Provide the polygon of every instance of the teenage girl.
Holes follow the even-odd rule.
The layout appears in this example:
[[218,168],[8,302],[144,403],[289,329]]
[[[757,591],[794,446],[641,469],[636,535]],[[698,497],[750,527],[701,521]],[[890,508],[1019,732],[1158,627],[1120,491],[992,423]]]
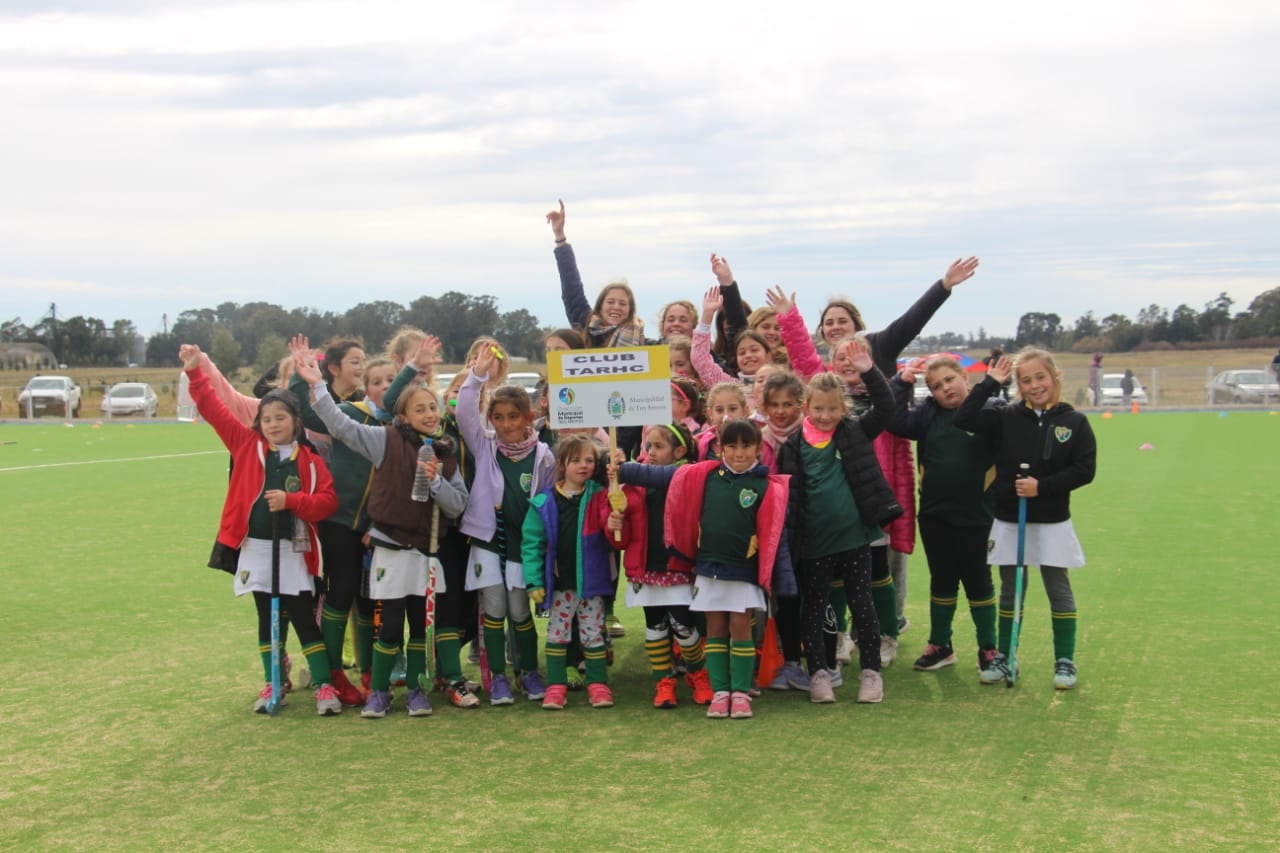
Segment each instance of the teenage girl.
[[611,510],[607,493],[594,478],[599,460],[597,443],[588,435],[563,436],[556,449],[557,481],[532,499],[522,527],[522,553],[524,576],[530,601],[549,616],[546,642],[547,682],[542,708],[552,710],[564,709],[568,690],[568,652],[572,641],[575,616],[585,665],[588,699],[593,708],[605,708],[614,705],[607,678],[604,596],[613,594],[616,572],[614,548],[621,548],[622,514]]
[[786,478],[772,474],[759,462],[760,430],[751,420],[734,418],[724,425],[721,436],[721,459],[679,467],[672,478],[665,510],[665,539],[674,567],[695,573],[690,610],[705,613],[707,628],[706,665],[713,694],[706,716],[713,718],[747,718],[752,716],[751,690],[756,656],[751,612],[765,608],[765,594],[773,589],[794,594],[784,534],[788,500]]
[[495,369],[496,348],[482,349],[458,395],[456,417],[462,436],[475,455],[475,471],[471,494],[459,528],[472,539],[466,579],[467,590],[478,590],[484,618],[483,639],[491,672],[490,705],[511,705],[514,701],[505,668],[504,620],[509,619],[515,632],[523,692],[531,702],[545,698],[545,683],[537,668],[537,635],[525,588],[521,546],[522,528],[531,497],[554,483],[556,466],[553,454],[532,429],[534,417],[528,391],[516,386],[501,386],[488,398],[487,419],[495,434],[489,435],[480,414],[480,393],[491,369]]
[[589,347],[618,347],[639,346],[645,343],[643,322],[637,314],[634,293],[625,281],[610,282],[601,289],[593,306],[587,301],[573,248],[568,242],[564,232],[566,216],[564,202],[560,201],[558,211],[552,210],[545,216],[554,234],[555,248],[554,252],[561,282],[561,294],[567,318],[571,326],[582,333]]
[[841,346],[861,374],[875,406],[859,419],[848,418],[844,383],[834,374],[819,373],[809,383],[801,429],[792,434],[779,451],[778,472],[791,475],[789,531],[804,600],[804,638],[810,678],[810,701],[817,703],[833,703],[832,672],[827,666],[823,636],[832,579],[842,576],[857,624],[861,676],[857,701],[872,704],[883,700],[883,685],[880,673],[879,630],[871,595],[870,544],[882,535],[882,527],[903,513],[881,472],[871,443],[892,416],[893,398],[883,374],[874,366],[866,341],[854,338]]
[[[956,663],[952,640],[952,627],[960,584],[964,586],[977,636],[979,671],[987,669],[996,655],[996,602],[987,552],[987,539],[993,518],[994,494],[989,487],[997,445],[990,434],[973,434],[954,425],[956,412],[968,393],[965,375],[959,364],[951,357],[937,357],[924,365],[912,361],[890,382],[897,408],[890,429],[897,435],[916,441],[920,475],[918,523],[930,574],[930,634],[923,652],[913,665],[916,670],[935,671]],[[931,397],[909,408],[918,374],[923,371]]]
[[689,565],[670,565],[664,540],[664,511],[671,480],[677,470],[687,464],[694,450],[692,435],[680,423],[648,426],[645,435],[646,464],[623,462],[620,451],[613,461],[627,501],[624,561],[627,607],[643,607],[646,627],[645,646],[654,685],[654,708],[665,709],[677,707],[676,678],[671,645],[672,633],[680,648],[686,679],[697,705],[708,705],[714,696],[704,661],[701,635],[691,612],[693,575]]
[[315,524],[333,513],[339,504],[327,466],[303,439],[298,400],[287,390],[274,389],[263,398],[253,426],[242,425],[219,399],[206,375],[199,369],[201,350],[195,345],[182,345],[179,356],[189,380],[189,390],[200,414],[214,429],[232,456],[233,465],[217,538],[223,548],[236,553],[234,583],[236,596],[252,591],[258,614],[258,637],[266,683],[255,704],[255,711],[265,712],[272,697],[271,678],[271,618],[273,534],[279,538],[279,595],[282,612],[287,612],[300,641],[316,684],[317,712],[324,717],[340,713],[343,706],[327,675],[330,670],[321,633],[314,620],[314,578],[321,573],[322,562]]
[[[961,429],[992,436],[999,445],[996,458],[995,519],[991,529],[991,562],[999,564],[1001,578],[998,653],[980,675],[982,683],[1000,683],[1011,677],[1008,656],[1015,605],[1015,572],[1017,561],[1018,501],[1027,499],[1024,566],[1038,565],[1051,608],[1055,662],[1054,687],[1069,690],[1077,684],[1075,654],[1077,611],[1067,570],[1085,565],[1085,557],[1070,518],[1070,492],[1093,481],[1096,465],[1096,440],[1086,417],[1062,400],[1062,375],[1048,351],[1027,347],[1017,353],[1012,361],[1003,355],[956,411],[954,422]],[[984,405],[1012,375],[1018,398],[1005,407],[990,410]]]
[[674,338],[681,336],[688,338],[691,334],[696,322],[697,311],[694,305],[686,300],[678,300],[664,305],[659,315],[660,343],[671,343]]
[[[426,592],[433,573],[436,591],[448,588],[436,552],[446,518],[458,518],[466,503],[466,489],[458,469],[455,447],[439,437],[440,415],[436,392],[420,386],[405,391],[397,402],[394,421],[388,425],[363,425],[346,416],[326,393],[321,377],[308,350],[300,349],[295,354],[295,372],[312,385],[315,410],[334,437],[376,466],[367,509],[372,520],[367,534],[374,547],[370,566],[369,597],[381,601],[382,621],[373,650],[371,692],[361,716],[382,719],[391,707],[390,681],[396,656],[404,640],[404,624],[408,620],[409,634],[406,647],[407,709],[410,716],[427,716],[432,710],[424,688],[426,669]],[[411,498],[419,471],[429,483],[430,498],[422,502]],[[429,442],[436,457],[427,463],[418,462],[420,449]]]

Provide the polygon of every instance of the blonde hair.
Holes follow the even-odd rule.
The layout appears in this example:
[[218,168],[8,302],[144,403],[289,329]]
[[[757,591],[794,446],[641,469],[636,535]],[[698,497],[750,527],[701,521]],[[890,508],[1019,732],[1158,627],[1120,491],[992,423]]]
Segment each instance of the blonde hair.
[[844,409],[848,411],[848,401],[843,380],[836,374],[828,372],[823,372],[815,375],[810,379],[805,396],[806,404],[810,401],[814,395],[819,393],[836,392]]
[[706,394],[705,398],[707,407],[710,408],[714,403],[716,396],[722,393],[733,393],[737,398],[744,412],[749,410],[749,404],[744,386],[740,382],[732,381],[726,381],[715,384]]
[[691,378],[697,382],[701,381],[695,366],[693,365],[691,352],[692,342],[689,337],[682,335],[673,335],[667,342],[668,349],[683,353],[689,363],[689,368],[691,372]]
[[1012,373],[1015,389],[1018,385],[1018,374],[1023,365],[1033,361],[1042,361],[1053,378],[1055,391],[1053,397],[1045,408],[1050,408],[1061,401],[1063,373],[1057,366],[1053,355],[1046,350],[1030,346],[1026,346],[1012,356]]
[[688,312],[692,323],[696,326],[699,316],[699,312],[692,302],[685,300],[675,300],[664,305],[660,311],[658,318],[659,324],[659,334],[662,334],[662,330],[665,325],[666,316],[672,307],[684,307]]
[[419,347],[421,343],[427,336],[425,332],[413,326],[405,325],[398,328],[386,344],[386,354],[395,365],[397,363],[402,366],[409,361],[412,355]]

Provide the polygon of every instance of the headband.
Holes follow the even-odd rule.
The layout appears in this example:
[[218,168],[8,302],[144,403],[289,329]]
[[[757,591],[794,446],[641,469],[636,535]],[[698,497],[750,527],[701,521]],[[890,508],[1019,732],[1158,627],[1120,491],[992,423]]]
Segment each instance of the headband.
[[688,445],[676,427],[671,424],[662,424],[662,426],[669,430],[684,449],[688,450]]
[[686,403],[692,404],[692,402],[677,382],[670,382],[671,386],[680,396]]

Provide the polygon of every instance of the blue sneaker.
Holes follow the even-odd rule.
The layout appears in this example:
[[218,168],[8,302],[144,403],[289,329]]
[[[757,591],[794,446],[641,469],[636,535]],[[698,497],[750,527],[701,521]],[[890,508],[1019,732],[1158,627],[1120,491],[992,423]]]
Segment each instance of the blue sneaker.
[[538,671],[525,672],[521,677],[521,688],[528,700],[533,701],[539,701],[543,699],[546,693],[546,685],[544,679]]
[[490,704],[494,706],[509,705],[514,704],[514,700],[508,678],[505,674],[496,674],[492,676],[490,690]]
[[407,697],[407,701],[408,715],[412,717],[425,716],[429,716],[432,712],[432,708],[425,692],[421,687],[417,687],[410,691]]
[[365,718],[381,718],[385,717],[391,706],[391,691],[376,691],[371,692],[360,715]]

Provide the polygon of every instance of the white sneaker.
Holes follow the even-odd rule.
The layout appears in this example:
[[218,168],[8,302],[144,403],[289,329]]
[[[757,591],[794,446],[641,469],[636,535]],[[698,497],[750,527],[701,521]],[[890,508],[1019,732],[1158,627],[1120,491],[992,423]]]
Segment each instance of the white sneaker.
[[846,664],[850,662],[856,645],[848,632],[838,634],[836,644],[836,660],[838,664]]
[[880,657],[882,669],[889,666],[896,660],[898,650],[898,639],[883,634],[880,643]]
[[874,704],[882,702],[883,698],[883,681],[880,673],[873,670],[862,670],[860,680],[857,703]]
[[834,670],[827,670],[830,674],[832,688],[838,688],[843,686],[843,667],[838,665]]
[[822,704],[835,703],[835,698],[831,684],[831,675],[827,670],[823,669],[813,674],[810,678],[809,698],[811,703]]

